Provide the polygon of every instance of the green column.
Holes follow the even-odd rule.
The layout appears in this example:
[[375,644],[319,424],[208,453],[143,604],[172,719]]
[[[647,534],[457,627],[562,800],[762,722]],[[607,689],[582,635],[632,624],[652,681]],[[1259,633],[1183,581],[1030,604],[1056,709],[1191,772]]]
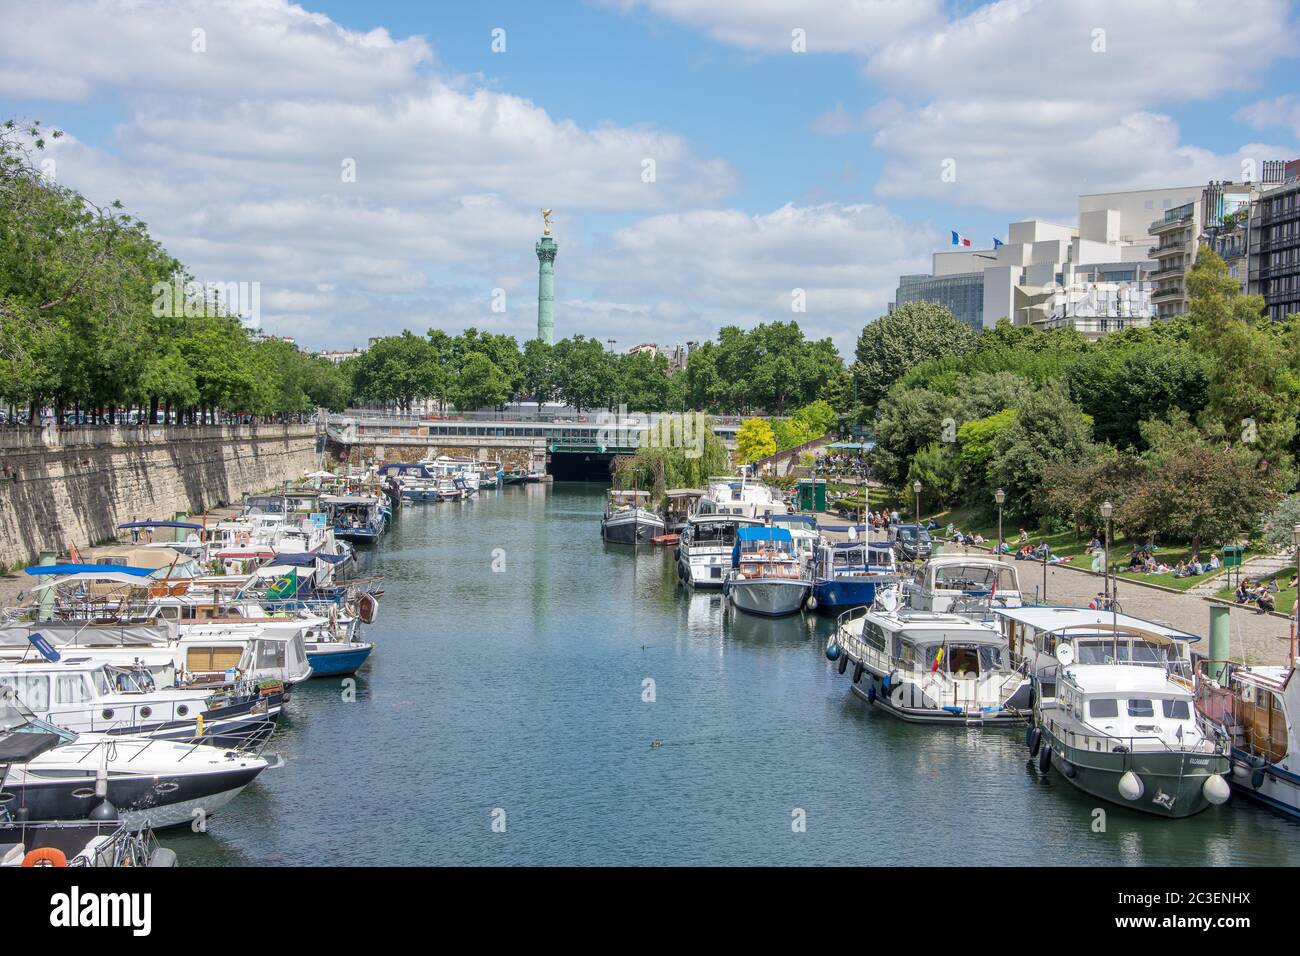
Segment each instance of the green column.
[[[53,588],[46,588],[40,592],[40,597],[38,603],[38,621],[52,621],[54,614],[55,593]],[[50,566],[56,564],[57,552],[53,551],[41,551],[38,563],[42,566]],[[40,583],[45,584],[54,579],[43,575],[38,579]]]
[[[1209,656],[1211,660],[1221,662],[1227,660],[1230,652],[1230,607],[1222,605],[1210,605],[1210,631]],[[1219,665],[1214,665],[1209,670],[1210,676],[1221,682],[1223,667]]]
[[536,242],[535,251],[539,261],[539,278],[538,323],[537,337],[549,345],[554,344],[553,320],[554,274],[553,264],[558,248],[553,238],[544,236]]

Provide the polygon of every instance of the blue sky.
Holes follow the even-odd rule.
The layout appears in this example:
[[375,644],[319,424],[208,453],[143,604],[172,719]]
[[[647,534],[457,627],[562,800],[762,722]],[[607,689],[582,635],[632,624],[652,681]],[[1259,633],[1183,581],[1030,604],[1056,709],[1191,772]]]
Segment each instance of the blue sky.
[[[296,6],[280,0],[71,0],[51,6],[0,0],[19,41],[0,52],[0,113],[39,118],[69,133],[53,155],[60,178],[98,200],[119,197],[202,279],[262,283],[262,326],[312,347],[347,347],[402,328],[484,326],[528,338],[535,322],[537,207],[554,206],[558,240],[556,332],[668,344],[712,336],[719,325],[792,318],[849,352],[861,326],[884,310],[900,272],[924,271],[955,228],[985,246],[1013,220],[1036,217],[1071,222],[1077,193],[1239,178],[1241,159],[1299,157],[1295,10],[1285,2],[1242,0],[1226,18],[1219,3],[1007,0],[992,3],[687,0],[473,4],[327,0]],[[940,183],[937,163],[948,156],[958,163],[958,183]],[[792,291],[806,290],[807,312],[791,313]],[[355,159],[356,183],[341,183],[337,169]],[[654,183],[638,179],[646,158],[657,163]],[[790,49],[793,30],[805,31],[806,53]],[[495,28],[505,29],[506,52],[491,49]],[[490,308],[497,289],[505,291],[506,311]]]

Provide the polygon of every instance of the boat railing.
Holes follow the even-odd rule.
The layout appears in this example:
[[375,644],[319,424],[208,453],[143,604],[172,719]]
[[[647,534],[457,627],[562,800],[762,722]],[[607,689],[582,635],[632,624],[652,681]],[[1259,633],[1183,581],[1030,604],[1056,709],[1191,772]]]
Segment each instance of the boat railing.
[[1046,720],[1047,730],[1067,747],[1093,753],[1150,753],[1222,755],[1225,751],[1222,742],[1203,736],[1193,744],[1170,745],[1161,735],[1120,735],[1087,733],[1070,728],[1050,715]]

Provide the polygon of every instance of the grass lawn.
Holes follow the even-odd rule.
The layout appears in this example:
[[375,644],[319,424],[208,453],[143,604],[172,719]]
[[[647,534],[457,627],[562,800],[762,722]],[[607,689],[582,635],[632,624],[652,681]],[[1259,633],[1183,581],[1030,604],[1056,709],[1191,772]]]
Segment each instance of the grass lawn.
[[[1077,540],[1072,530],[1046,535],[1029,531],[1029,543],[1035,547],[1046,540],[1054,556],[1067,557],[1069,566],[1087,569],[1092,568],[1092,555],[1086,553],[1089,537],[1082,533]],[[996,541],[997,529],[995,518],[990,524],[989,519],[970,510],[959,508],[933,515],[942,530],[950,522],[965,533],[979,533],[991,544]],[[1175,578],[1172,573],[1164,574],[1132,573],[1120,570],[1116,576],[1123,579],[1160,585],[1178,590],[1187,590],[1209,579],[1210,575],[1205,574],[1195,577]],[[1156,558],[1172,566],[1191,557],[1191,545],[1163,544],[1157,547]],[[1126,563],[1133,545],[1122,536],[1117,536],[1111,543],[1112,566],[1119,562]],[[1020,527],[1004,521],[1003,531],[1005,539],[1014,549]],[[1249,558],[1262,553],[1248,548],[1243,558]],[[1202,554],[1208,557],[1209,551],[1202,548]]]

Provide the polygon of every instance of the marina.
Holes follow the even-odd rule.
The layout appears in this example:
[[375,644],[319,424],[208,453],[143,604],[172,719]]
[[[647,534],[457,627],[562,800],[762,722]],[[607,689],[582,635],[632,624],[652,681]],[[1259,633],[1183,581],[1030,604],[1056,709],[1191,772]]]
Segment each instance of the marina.
[[[997,560],[970,558],[961,576],[938,576],[986,601],[983,613],[905,608],[901,587],[883,587],[881,600],[834,616],[805,609],[780,617],[747,612],[720,589],[692,587],[671,547],[593,541],[608,497],[600,484],[501,483],[463,502],[402,507],[377,545],[361,545],[353,574],[383,593],[352,635],[373,650],[351,675],[286,680],[273,735],[257,752],[239,751],[228,782],[216,770],[195,778],[176,808],[143,817],[109,770],[107,795],[130,825],[147,826],[182,865],[363,865],[378,852],[390,863],[803,863],[945,865],[958,853],[1019,865],[1296,863],[1295,821],[1268,804],[1282,798],[1239,799],[1240,768],[1231,799],[1174,822],[1124,807],[1111,795],[1106,832],[1089,831],[1100,783],[1084,787],[1055,764],[1047,770],[1028,744],[1036,724],[1027,688],[1060,662],[1040,635],[1071,632],[1078,661],[1101,660],[1110,614],[1080,610],[1051,623],[1048,608],[988,607],[988,579],[972,580],[972,566],[997,574]],[[184,697],[189,691],[158,688],[202,646],[214,661],[232,636],[213,637],[211,618],[184,653],[157,646],[156,624],[133,624],[142,667],[163,656],[151,693]],[[917,631],[914,673],[901,674],[837,633],[867,622],[882,633]],[[723,571],[740,539],[792,548],[790,532],[746,516],[727,516],[735,524]],[[63,665],[84,679],[134,673],[100,645],[89,662]],[[84,734],[31,757],[32,766],[74,758],[101,745]],[[74,812],[65,805],[10,776],[5,787],[45,813]],[[1163,682],[1166,667],[1094,666]],[[1173,641],[1173,676],[1189,674],[1185,642]],[[136,744],[164,764],[176,742]],[[794,839],[788,822],[796,808],[807,814],[809,829]],[[202,833],[186,827],[196,806],[213,815]],[[489,822],[504,811],[511,840],[496,839]],[[0,665],[0,675],[25,666],[36,676],[60,664]],[[70,623],[44,627],[64,651]],[[1180,686],[1163,696],[1184,708],[1193,696]],[[319,628],[314,613],[277,627]],[[340,772],[367,783],[358,789],[335,786]],[[903,703],[896,710],[881,693],[884,678]],[[845,805],[871,824],[846,826]],[[827,661],[827,645],[841,645],[845,657]],[[1211,769],[1233,774],[1224,753]],[[1210,744],[1187,731],[1188,747]]]

